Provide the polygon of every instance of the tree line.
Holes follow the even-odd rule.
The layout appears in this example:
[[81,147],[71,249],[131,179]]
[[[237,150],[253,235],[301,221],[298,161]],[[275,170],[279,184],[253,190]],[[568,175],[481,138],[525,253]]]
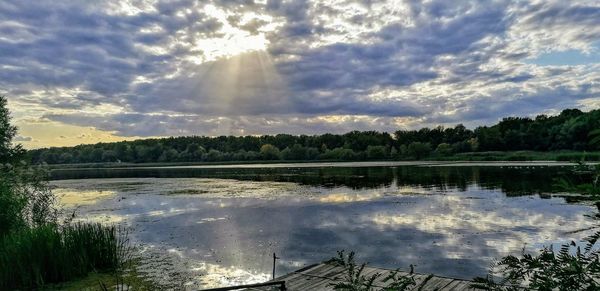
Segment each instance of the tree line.
[[460,124],[453,127],[422,128],[418,130],[399,130],[393,133],[373,131],[354,131],[344,134],[298,135],[283,134],[258,136],[220,136],[216,137],[196,136],[174,137],[82,145],[71,147],[58,147],[30,150],[27,155],[31,162],[52,164],[69,163],[90,163],[113,162],[143,163],[148,162],[209,162],[232,161],[281,160],[299,161],[308,160],[374,160],[395,159],[400,160],[421,159],[429,157],[446,157],[461,153],[497,151],[554,151],[563,150],[586,151],[599,149],[600,110],[585,112],[575,109],[566,109],[556,116],[540,115],[534,118],[522,117],[508,117],[491,126],[480,126],[472,130]]

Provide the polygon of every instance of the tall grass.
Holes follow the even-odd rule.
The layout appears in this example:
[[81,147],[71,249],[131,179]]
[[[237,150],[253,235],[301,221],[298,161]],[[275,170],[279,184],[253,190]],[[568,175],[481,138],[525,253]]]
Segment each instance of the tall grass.
[[51,224],[32,228],[26,228],[12,233],[0,239],[0,289],[33,289],[47,284],[67,281],[87,274],[92,271],[117,271],[128,258],[130,253],[126,236],[113,226],[106,226],[99,224],[77,224],[61,227]]

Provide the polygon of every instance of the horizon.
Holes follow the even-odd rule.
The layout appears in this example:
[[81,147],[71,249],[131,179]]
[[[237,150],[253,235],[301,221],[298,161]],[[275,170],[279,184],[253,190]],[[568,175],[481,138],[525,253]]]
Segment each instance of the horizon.
[[[84,143],[72,145],[39,147],[35,148],[25,148],[28,150],[41,150],[56,147],[71,147],[89,145],[93,145],[101,143],[115,143],[133,141],[145,140],[179,138],[191,138],[195,137],[218,138],[223,136],[228,137],[259,137],[284,135],[299,136],[321,136],[330,134],[333,135],[345,135],[356,131],[358,130],[352,130],[340,133],[322,132],[324,133],[302,134],[279,133],[267,134],[245,135],[222,135],[218,136],[196,135],[163,136],[151,137],[153,136],[127,139],[110,141],[103,141],[88,143]],[[428,128],[432,129],[440,127],[445,128],[453,128],[460,125],[464,126],[461,122],[453,125],[438,125],[430,127],[425,127],[409,129],[399,129],[392,131],[385,131],[369,130],[359,131],[357,132],[372,132],[385,133],[389,134],[392,139],[396,140],[395,133],[400,130],[415,130],[417,131],[421,129]],[[534,120],[541,115],[536,115],[535,117],[523,116],[506,116],[500,119],[502,120],[509,118],[518,118]],[[473,127],[469,127],[465,126],[466,129],[472,131],[480,127],[487,127],[497,125],[497,124],[493,124],[477,125]],[[580,110],[573,108],[565,108],[559,112],[567,110]],[[587,111],[582,111],[584,114],[592,111],[600,110],[600,109],[594,109]],[[553,115],[544,115],[548,117],[556,117],[561,113]]]
[[0,4],[0,94],[7,97],[14,124],[20,128],[16,141],[28,149],[141,139],[186,136],[304,135],[341,134],[356,130],[392,133],[397,130],[462,124],[469,128],[494,124],[507,116],[532,117],[542,114],[555,115],[568,108],[586,111],[600,108],[600,7],[596,1],[503,1],[450,3],[443,0],[420,3],[405,1],[312,1],[176,1],[85,2],[22,1]]

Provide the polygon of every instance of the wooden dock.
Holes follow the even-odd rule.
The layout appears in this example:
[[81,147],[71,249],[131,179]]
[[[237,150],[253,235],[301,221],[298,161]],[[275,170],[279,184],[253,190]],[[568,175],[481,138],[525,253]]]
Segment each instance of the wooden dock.
[[[285,281],[287,290],[292,291],[308,290],[321,291],[329,291],[333,290],[331,283],[339,282],[344,277],[344,269],[334,264],[321,263],[306,267],[274,279],[274,281]],[[453,291],[476,290],[470,287],[471,281],[416,273],[411,275],[405,272],[399,272],[398,275],[409,275],[414,277],[416,284],[410,290],[422,290]],[[370,267],[366,267],[362,274],[368,277],[377,273],[383,274],[374,283],[375,287],[386,287],[386,283],[382,280],[393,270]],[[258,288],[245,289],[259,291],[272,290],[277,290],[272,287],[262,287]]]

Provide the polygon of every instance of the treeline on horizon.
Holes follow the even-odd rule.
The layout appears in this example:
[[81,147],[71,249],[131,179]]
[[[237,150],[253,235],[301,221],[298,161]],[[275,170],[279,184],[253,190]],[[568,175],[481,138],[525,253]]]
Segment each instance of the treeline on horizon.
[[434,157],[443,158],[463,153],[499,151],[558,151],[562,150],[583,151],[591,151],[599,149],[600,110],[585,112],[575,109],[567,109],[555,116],[540,115],[533,119],[525,117],[508,117],[492,126],[480,126],[471,131],[461,124],[446,128],[441,126],[416,130],[399,130],[392,134],[374,131],[354,131],[344,134],[300,135],[283,134],[258,136],[223,136],[215,137],[197,136],[175,137],[116,142],[30,150],[27,154],[31,162],[54,164],[119,162],[136,163],[159,162],[208,162],[274,160],[302,161],[307,160],[340,160],[347,161],[370,160],[408,160]]

